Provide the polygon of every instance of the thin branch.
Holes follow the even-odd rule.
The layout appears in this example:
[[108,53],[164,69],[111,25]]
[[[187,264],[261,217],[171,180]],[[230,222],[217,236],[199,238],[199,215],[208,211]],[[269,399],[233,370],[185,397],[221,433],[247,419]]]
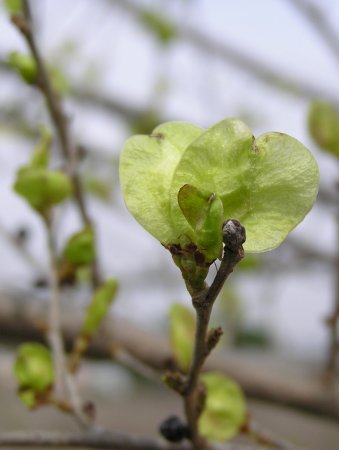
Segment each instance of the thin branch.
[[[198,30],[191,27],[185,22],[185,27],[178,29],[175,24],[170,19],[166,18],[166,22],[177,29],[177,37],[189,43],[208,54],[233,65],[249,74],[254,76],[259,80],[272,86],[276,89],[290,92],[295,96],[306,99],[322,98],[339,107],[339,98],[331,92],[308,83],[303,80],[299,80],[288,75],[288,71],[282,75],[281,71],[276,71],[269,66],[250,55],[242,52],[232,47],[231,45],[224,42],[219,42]],[[109,0],[137,18],[145,12],[145,8],[136,2],[131,0]]]
[[58,270],[51,224],[46,219],[47,242],[50,264],[50,272],[49,279],[51,294],[48,325],[48,339],[52,353],[55,376],[55,393],[58,398],[65,398],[65,363],[64,348],[62,334],[60,311],[60,294],[59,283],[57,277]]
[[[49,448],[56,447],[56,448],[73,447],[120,450],[197,450],[188,444],[169,444],[157,438],[134,435],[130,434],[116,433],[104,430],[79,433],[62,433],[50,431],[5,432],[0,434],[0,448],[5,447],[29,447],[29,446]],[[229,443],[231,444],[215,445],[211,448],[214,450],[267,450],[267,446],[249,444]]]
[[[328,325],[330,334],[329,339],[329,345],[327,362],[326,366],[327,374],[332,385],[337,375],[338,369],[339,347],[339,212],[336,216],[337,234],[336,240],[337,254],[337,260],[335,265],[334,296],[334,301],[333,310],[330,316],[327,320]],[[338,200],[339,198],[339,179],[337,184]]]
[[[185,411],[187,420],[190,430],[192,442],[196,450],[209,450],[209,444],[202,437],[199,432],[198,425],[198,420],[204,405],[205,395],[203,387],[199,385],[199,378],[201,370],[206,358],[211,350],[208,346],[208,328],[210,317],[214,303],[224,284],[228,277],[233,271],[237,263],[243,258],[244,254],[242,245],[245,240],[245,229],[237,220],[229,220],[224,223],[223,229],[224,251],[222,261],[214,280],[209,288],[206,287],[201,291],[192,296],[192,302],[196,312],[196,330],[192,362],[188,376],[187,384],[183,393]],[[215,343],[221,338],[219,333]]]
[[51,222],[47,217],[45,221],[48,239],[48,247],[50,263],[50,275],[49,280],[50,284],[51,294],[49,313],[48,330],[47,334],[52,353],[55,375],[55,394],[56,402],[61,401],[68,397],[71,407],[70,411],[78,421],[79,425],[86,428],[91,424],[89,418],[84,414],[81,401],[73,375],[67,371],[62,331],[60,306],[61,296],[58,275],[58,267],[57,254],[55,248],[52,230]]
[[294,6],[313,27],[314,29],[329,47],[338,63],[339,65],[339,37],[337,33],[331,26],[331,25],[324,14],[319,7],[312,3],[301,0],[286,0],[292,5]]
[[[235,379],[242,387],[248,397],[282,405],[319,416],[339,419],[339,398],[322,383],[318,376],[318,372],[313,373],[308,370],[300,371],[301,376],[287,376],[279,370],[272,369],[272,365],[268,365],[262,359],[260,365],[255,364],[238,353],[223,350],[213,353],[206,362],[205,369],[222,372]],[[159,374],[174,367],[168,340],[163,336],[140,328],[130,322],[119,317],[115,319],[107,319],[100,329],[97,336],[90,345],[88,354],[100,358],[113,359],[117,349],[126,352]],[[21,291],[20,295],[0,293],[0,324],[1,336],[16,342],[30,340],[43,341],[47,312],[47,302],[37,299],[31,292],[24,295]],[[69,297],[62,309],[62,332],[69,349],[83,321],[83,313],[79,307],[73,309]],[[302,369],[302,362],[298,368]]]
[[257,443],[265,446],[272,449],[283,450],[301,450],[301,448],[287,441],[264,429],[251,419],[249,426],[249,428],[246,434],[252,437]]
[[[12,20],[24,37],[35,61],[37,66],[38,74],[37,86],[45,97],[48,109],[50,115],[60,142],[60,147],[67,165],[66,169],[72,181],[75,201],[84,224],[93,227],[92,223],[87,210],[80,179],[77,172],[77,164],[78,160],[77,153],[77,147],[72,144],[68,124],[68,120],[62,108],[60,98],[53,88],[48,71],[36,43],[33,28],[32,17],[29,0],[23,0],[24,17],[18,16],[12,16]],[[97,263],[96,259],[92,265],[92,281],[94,288],[100,284]]]

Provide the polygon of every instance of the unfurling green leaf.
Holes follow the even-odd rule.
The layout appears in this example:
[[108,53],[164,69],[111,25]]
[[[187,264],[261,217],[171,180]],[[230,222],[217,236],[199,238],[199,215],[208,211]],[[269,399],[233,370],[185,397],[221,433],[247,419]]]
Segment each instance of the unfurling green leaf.
[[223,206],[219,197],[213,193],[202,192],[193,186],[186,184],[180,188],[178,195],[178,204],[185,218],[192,228],[194,232],[192,240],[196,243],[199,248],[202,249],[208,261],[211,261],[221,256],[222,251],[222,235],[220,231],[222,227],[223,219]]
[[48,392],[51,388],[54,382],[54,371],[52,359],[50,352],[48,348],[38,343],[25,343],[19,347],[14,365],[14,372],[18,385],[18,392],[21,399],[29,408],[32,408],[39,403],[39,398]]
[[171,308],[169,313],[170,335],[170,339],[172,350],[177,361],[182,369],[186,372],[188,371],[191,363],[195,330],[195,319],[190,309],[180,304],[174,304]]
[[[279,245],[293,228],[302,220],[313,205],[317,195],[319,178],[317,165],[311,153],[296,139],[281,133],[267,133],[255,139],[246,125],[240,120],[226,119],[205,130],[186,123],[171,122],[160,125],[148,136],[135,136],[129,139],[125,145],[120,160],[120,178],[125,201],[128,208],[141,225],[169,249],[174,244],[179,244],[183,236],[189,237],[204,255],[208,263],[215,259],[219,246],[216,242],[213,253],[208,251],[216,234],[216,227],[222,213],[222,220],[237,219],[246,229],[247,239],[244,245],[246,252],[260,252],[269,250]],[[211,205],[211,224],[206,224],[206,240],[200,241],[192,226],[199,207],[199,193],[216,196]],[[178,204],[178,194],[182,188],[190,192],[191,200],[195,205],[189,213]],[[183,187],[190,184],[190,188]]]
[[72,235],[68,241],[66,245],[63,253],[65,258],[71,263],[77,266],[81,266],[90,264],[94,261],[95,255],[94,236],[92,228],[87,226],[82,230]]
[[7,60],[9,67],[16,71],[27,84],[35,84],[37,80],[38,70],[35,62],[33,58],[29,55],[21,54],[17,52],[11,52]]
[[205,373],[201,378],[206,389],[206,398],[205,407],[199,419],[198,425],[200,433],[206,438],[217,441],[223,441],[228,440],[237,435],[241,427],[245,424],[246,418],[246,405],[244,396],[239,386],[232,380],[218,373]]
[[117,281],[114,279],[109,279],[95,292],[89,305],[87,311],[85,319],[82,328],[81,334],[84,336],[89,337],[93,335],[99,326],[101,322],[108,313],[111,304],[116,294],[118,285]]
[[23,10],[22,0],[4,0],[4,3],[7,10],[10,14],[21,14]]
[[326,102],[322,101],[316,101],[311,104],[308,119],[309,130],[312,137],[319,147],[331,154],[339,158],[339,115],[337,110],[333,106]]
[[35,209],[40,212],[44,212],[46,210],[70,197],[72,190],[71,180],[62,172],[58,171],[53,171],[42,168],[22,167],[17,173],[17,177],[14,186],[14,190],[20,195],[25,198],[28,203]]

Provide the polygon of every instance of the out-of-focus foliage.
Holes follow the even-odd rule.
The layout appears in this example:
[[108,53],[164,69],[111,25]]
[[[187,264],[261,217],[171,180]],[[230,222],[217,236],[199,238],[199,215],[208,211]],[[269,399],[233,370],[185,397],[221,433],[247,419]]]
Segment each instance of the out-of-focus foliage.
[[28,167],[23,167],[18,171],[14,186],[14,190],[26,200],[30,205],[34,209],[41,213],[45,212],[46,210],[70,197],[72,193],[72,186],[68,177],[62,171],[54,171],[45,169]]
[[199,419],[199,430],[203,436],[209,439],[217,441],[222,441],[229,440],[237,434],[246,421],[246,404],[244,396],[238,384],[223,375],[216,373],[206,373],[201,377],[206,389],[206,398],[205,407]]
[[7,60],[7,63],[9,67],[16,71],[27,84],[36,84],[37,80],[38,73],[36,64],[33,58],[29,55],[21,54],[15,51],[11,52]]
[[140,20],[142,24],[143,24],[155,34],[159,41],[163,44],[167,44],[173,40],[176,36],[176,30],[174,26],[163,17],[159,14],[151,10],[145,10],[140,13]]
[[52,360],[50,352],[48,348],[40,344],[27,342],[19,347],[14,365],[14,372],[18,385],[18,389],[19,395],[23,402],[30,408],[35,407],[39,402],[39,395],[41,400],[50,389],[52,387],[54,380],[54,372]]
[[91,228],[87,226],[82,230],[72,235],[66,244],[65,248],[63,252],[64,257],[71,263],[77,266],[88,265],[94,260],[95,256],[94,234]]
[[10,14],[20,14],[22,11],[22,1],[20,0],[4,0],[4,4],[6,8]]
[[311,104],[308,119],[309,130],[312,137],[319,147],[336,157],[339,158],[339,114],[335,107],[327,102],[321,101],[316,101]]
[[117,280],[113,279],[108,279],[94,294],[90,303],[87,309],[86,316],[82,328],[81,334],[86,337],[91,337],[96,331],[101,322],[107,314],[112,302],[115,297],[117,291],[118,285]]
[[[11,52],[7,60],[7,63],[9,67],[16,71],[27,84],[32,85],[39,83],[38,74],[38,69],[35,61],[32,56],[24,54],[15,51]],[[55,67],[51,65],[48,65],[48,71],[50,78],[51,83],[55,91],[60,94],[65,94],[69,92],[69,84],[66,78],[59,68]]]
[[173,304],[169,312],[170,326],[170,339],[172,350],[177,361],[182,369],[187,372],[191,363],[195,330],[195,318],[191,309],[188,308],[181,304]]

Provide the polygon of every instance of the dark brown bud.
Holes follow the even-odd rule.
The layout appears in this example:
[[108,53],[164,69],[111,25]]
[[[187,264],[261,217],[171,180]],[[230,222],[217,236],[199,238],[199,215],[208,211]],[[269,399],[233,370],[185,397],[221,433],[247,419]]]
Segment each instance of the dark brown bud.
[[223,240],[225,247],[229,250],[233,252],[237,252],[242,245],[246,240],[246,232],[244,227],[238,220],[234,219],[227,219],[223,224],[222,230]]

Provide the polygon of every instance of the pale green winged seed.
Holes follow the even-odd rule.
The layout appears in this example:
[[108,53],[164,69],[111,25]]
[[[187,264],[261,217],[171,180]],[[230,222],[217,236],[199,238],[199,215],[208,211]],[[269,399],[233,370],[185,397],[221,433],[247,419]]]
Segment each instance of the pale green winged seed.
[[183,216],[178,213],[178,206],[173,194],[182,186],[187,183],[220,195],[224,209],[224,218],[238,219],[246,228],[247,238],[244,247],[247,252],[260,252],[272,249],[280,244],[291,230],[302,220],[313,205],[317,195],[319,178],[317,165],[311,153],[297,140],[287,135],[279,133],[267,133],[254,140],[250,130],[239,120],[229,119],[221,122],[209,129],[187,147],[175,171],[171,188],[172,212],[172,221],[176,223],[178,232],[183,225]]
[[[164,244],[176,243],[185,238],[198,240],[196,233],[185,217],[178,203],[178,192],[186,184],[192,185],[200,191],[212,193],[221,199],[224,212],[223,219],[237,219],[245,226],[247,233],[247,240],[244,246],[247,252],[260,252],[272,249],[280,244],[291,230],[302,220],[313,205],[318,191],[319,176],[317,165],[311,153],[296,139],[281,133],[267,133],[255,139],[249,129],[242,121],[235,119],[226,119],[216,124],[206,131],[186,123],[171,122],[158,126],[151,136],[134,136],[128,140],[123,150],[120,163],[120,179],[125,200],[129,210],[145,229]],[[218,254],[216,245],[212,255]]]
[[174,171],[186,147],[203,132],[203,129],[188,123],[174,122],[168,122],[156,127],[151,135],[137,135],[130,138],[126,143],[121,154],[119,171],[121,186],[127,208],[141,225],[162,243],[176,242],[178,237],[170,221],[170,188]]

